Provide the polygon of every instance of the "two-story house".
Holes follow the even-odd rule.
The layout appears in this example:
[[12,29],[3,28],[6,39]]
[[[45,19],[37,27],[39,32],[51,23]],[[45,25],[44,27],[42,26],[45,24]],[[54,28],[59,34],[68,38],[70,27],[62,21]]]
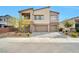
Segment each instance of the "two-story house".
[[9,32],[10,30],[13,26],[13,17],[12,17],[8,15],[4,15],[6,16],[0,16],[0,33]]
[[31,23],[29,25],[28,30],[32,32],[49,32],[58,31],[59,20],[58,16],[59,18],[59,12],[52,11],[51,12],[50,7],[46,7],[44,8],[36,9],[30,8],[19,11],[20,17],[23,21],[24,19],[27,20],[26,24],[29,22],[27,21],[31,21]]
[[8,20],[6,16],[0,16],[0,28],[4,28],[7,27],[7,22]]
[[5,28],[10,26],[10,22],[8,21],[12,21],[12,17],[8,15],[4,15],[6,16],[0,16],[0,28]]

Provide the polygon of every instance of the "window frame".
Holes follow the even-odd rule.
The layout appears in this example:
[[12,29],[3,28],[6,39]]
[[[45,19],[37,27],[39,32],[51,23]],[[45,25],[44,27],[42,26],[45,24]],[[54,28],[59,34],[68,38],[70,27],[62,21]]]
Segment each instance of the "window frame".
[[44,15],[34,15],[34,20],[44,20]]
[[0,18],[0,21],[2,21],[4,20]]

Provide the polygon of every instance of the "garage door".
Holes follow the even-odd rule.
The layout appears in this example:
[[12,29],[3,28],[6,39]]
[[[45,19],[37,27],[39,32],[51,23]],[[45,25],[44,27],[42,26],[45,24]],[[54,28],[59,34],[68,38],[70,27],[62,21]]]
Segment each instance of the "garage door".
[[48,26],[46,25],[37,25],[35,29],[36,32],[47,32],[48,30]]
[[50,31],[53,32],[59,31],[58,30],[57,26],[55,26],[51,25]]

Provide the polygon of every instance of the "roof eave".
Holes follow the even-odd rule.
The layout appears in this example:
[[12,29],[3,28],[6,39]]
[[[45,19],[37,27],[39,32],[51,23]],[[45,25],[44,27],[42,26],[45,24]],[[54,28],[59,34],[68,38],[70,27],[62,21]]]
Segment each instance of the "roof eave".
[[33,10],[33,8],[27,8],[29,9],[25,9],[18,12],[20,13],[24,11],[31,10]]
[[61,13],[55,11],[51,11],[49,12],[53,12],[59,14]]

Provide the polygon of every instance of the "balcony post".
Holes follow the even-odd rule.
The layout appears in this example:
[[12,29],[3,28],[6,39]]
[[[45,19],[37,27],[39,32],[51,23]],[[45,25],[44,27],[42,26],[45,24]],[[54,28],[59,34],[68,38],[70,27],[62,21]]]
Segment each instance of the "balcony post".
[[50,32],[50,24],[48,24],[48,32]]

